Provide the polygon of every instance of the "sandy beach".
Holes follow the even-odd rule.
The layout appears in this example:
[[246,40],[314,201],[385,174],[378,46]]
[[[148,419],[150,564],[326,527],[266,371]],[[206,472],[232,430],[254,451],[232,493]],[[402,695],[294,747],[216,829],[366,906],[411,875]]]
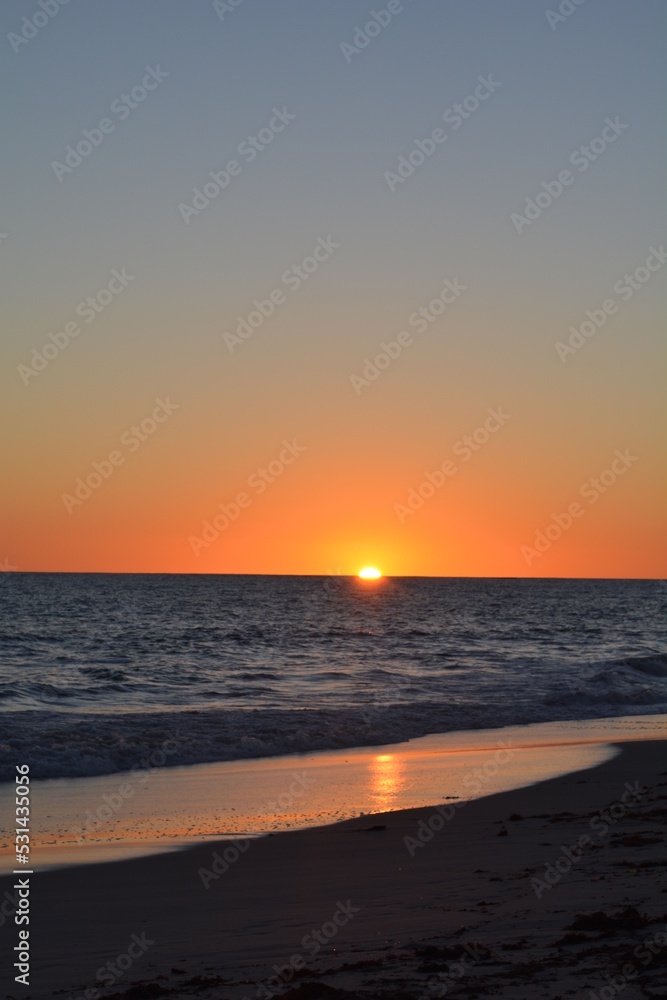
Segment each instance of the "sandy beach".
[[667,1000],[667,481],[663,469],[665,241],[662,71],[667,0],[412,2],[188,0],[17,0],[0,4],[4,32],[1,247],[4,462],[0,526],[0,1000]]
[[[498,729],[436,734],[395,744],[172,768],[165,753],[157,752],[134,770],[95,778],[32,780],[30,833],[31,855],[38,869],[125,859],[212,841],[324,826],[363,815],[429,806],[436,802],[469,800],[519,788],[600,763],[616,752],[610,744],[620,741],[663,737],[664,724],[662,716],[638,716],[565,723],[547,723]],[[16,868],[14,838],[8,823],[0,825],[0,876]],[[13,812],[13,787],[7,783],[0,785],[0,815],[9,819]]]
[[[44,871],[32,882],[30,904],[31,980],[29,989],[7,980],[4,992],[11,998],[202,998],[342,998],[363,997],[412,998],[446,996],[528,998],[611,997],[621,990],[626,1000],[665,995],[667,892],[663,863],[667,794],[667,764],[661,740],[618,743],[616,755],[602,764],[525,788],[468,801],[367,816],[326,827],[216,843],[137,859]],[[0,930],[5,955],[10,952],[18,929],[5,917]],[[11,901],[13,880],[9,875],[0,881],[0,897]]]

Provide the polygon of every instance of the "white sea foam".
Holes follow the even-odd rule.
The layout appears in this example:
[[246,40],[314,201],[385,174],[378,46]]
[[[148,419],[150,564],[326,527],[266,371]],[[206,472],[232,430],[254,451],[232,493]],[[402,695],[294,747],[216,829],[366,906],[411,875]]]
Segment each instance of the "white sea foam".
[[541,722],[667,712],[666,587],[651,581],[474,580],[396,579],[369,586],[351,578],[137,576],[13,574],[4,581],[0,601],[0,780],[13,779],[15,763],[29,763],[34,778],[111,774],[136,767],[171,741],[167,765],[194,764],[391,743],[429,734]]

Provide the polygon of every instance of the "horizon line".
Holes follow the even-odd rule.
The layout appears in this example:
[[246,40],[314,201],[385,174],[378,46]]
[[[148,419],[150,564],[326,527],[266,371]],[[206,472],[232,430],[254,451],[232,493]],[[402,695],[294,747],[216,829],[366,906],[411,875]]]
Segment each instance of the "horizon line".
[[[69,575],[162,576],[211,576],[240,577],[255,576],[259,577],[330,578],[343,578],[358,579],[358,573],[272,573],[250,572],[245,573],[215,572],[152,571],[148,570],[134,571],[102,570],[32,570],[8,569],[1,572],[8,575],[27,575],[32,574]],[[411,579],[490,580],[566,580],[631,582],[667,582],[666,577],[576,576],[524,576],[409,574],[382,574],[381,579]]]

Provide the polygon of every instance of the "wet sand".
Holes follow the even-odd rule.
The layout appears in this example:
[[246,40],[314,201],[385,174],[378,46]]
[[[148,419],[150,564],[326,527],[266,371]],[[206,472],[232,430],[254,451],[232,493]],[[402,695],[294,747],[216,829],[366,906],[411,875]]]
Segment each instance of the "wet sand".
[[[87,997],[227,998],[283,996],[293,1000],[363,997],[407,998],[448,996],[521,998],[611,996],[622,987],[624,1000],[663,995],[667,956],[667,886],[663,859],[667,800],[667,758],[662,741],[618,743],[618,753],[603,764],[524,788],[469,801],[456,799],[433,807],[382,813],[320,828],[219,843],[133,860],[44,871],[34,877],[30,901],[31,987],[16,985],[3,969],[3,991],[12,998]],[[6,918],[0,931],[3,960],[16,942],[17,928]],[[12,877],[0,879],[0,899],[11,898]]]
[[[663,716],[641,716],[583,722],[560,722],[433,735],[398,744],[181,767],[164,766],[167,755],[156,755],[157,764],[103,777],[32,781],[31,786],[31,858],[39,871],[57,864],[71,865],[130,858],[216,839],[317,827],[368,814],[426,806],[439,802],[468,800],[526,786],[600,763],[615,753],[609,744],[629,739],[663,737],[667,725]],[[14,870],[14,834],[9,822],[13,812],[13,788],[7,784],[0,786],[0,829],[0,874]]]

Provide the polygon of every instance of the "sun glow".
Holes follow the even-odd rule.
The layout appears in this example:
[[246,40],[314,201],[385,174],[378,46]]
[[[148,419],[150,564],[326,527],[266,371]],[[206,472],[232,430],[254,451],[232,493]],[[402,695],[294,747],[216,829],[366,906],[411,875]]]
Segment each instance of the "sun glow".
[[382,574],[377,568],[371,567],[364,567],[359,573],[359,578],[367,580],[375,580],[381,578]]

